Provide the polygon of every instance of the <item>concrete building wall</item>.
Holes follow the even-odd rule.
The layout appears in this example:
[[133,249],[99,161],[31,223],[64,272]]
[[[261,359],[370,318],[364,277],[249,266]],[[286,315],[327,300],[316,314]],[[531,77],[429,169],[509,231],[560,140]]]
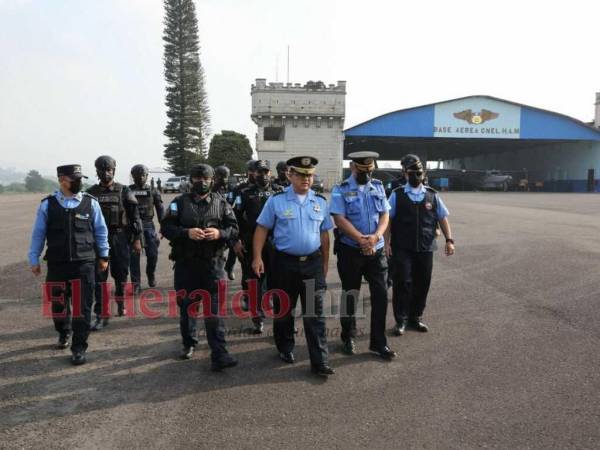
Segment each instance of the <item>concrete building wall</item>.
[[[345,108],[346,83],[342,81],[328,86],[316,83],[299,84],[267,83],[265,79],[257,79],[251,90],[252,100],[252,120],[257,124],[256,147],[259,158],[269,160],[273,168],[280,161],[296,156],[308,155],[316,157],[319,161],[316,173],[323,179],[326,189],[330,188],[341,179],[342,165],[343,131]],[[265,129],[280,129],[280,140],[265,140]]]

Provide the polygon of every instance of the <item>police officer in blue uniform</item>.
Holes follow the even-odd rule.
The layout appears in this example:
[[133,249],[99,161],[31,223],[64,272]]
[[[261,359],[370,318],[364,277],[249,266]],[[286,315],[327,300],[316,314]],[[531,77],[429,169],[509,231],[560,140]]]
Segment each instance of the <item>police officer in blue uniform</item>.
[[[263,251],[262,258],[265,265],[265,272],[257,278],[251,266],[253,260],[252,241],[258,218],[264,206],[270,197],[282,189],[273,189],[271,184],[270,163],[266,160],[258,160],[255,164],[255,183],[241,190],[235,200],[234,209],[240,230],[240,239],[233,248],[242,266],[242,289],[248,290],[248,282],[255,279],[257,283],[256,303],[253,299],[246,299],[246,309],[251,310],[254,327],[253,333],[258,334],[263,333],[263,325],[264,315],[262,308],[261,300],[264,294],[268,289],[268,276],[270,272],[272,256],[272,244],[270,238],[266,241]],[[253,304],[248,304],[247,300],[251,300]]]
[[[131,175],[134,181],[129,187],[138,202],[138,209],[143,228],[143,233],[144,237],[143,242],[146,255],[146,272],[149,287],[156,287],[155,273],[158,259],[158,251],[160,240],[157,234],[154,223],[154,210],[160,223],[164,214],[164,208],[161,195],[154,187],[147,185],[148,169],[145,165],[137,164],[132,167],[131,171]],[[134,285],[134,292],[139,294],[141,286],[140,254],[132,252],[130,259],[131,280]]]
[[388,347],[385,332],[387,307],[388,301],[386,280],[388,267],[384,247],[384,235],[389,222],[389,204],[386,198],[384,187],[380,180],[372,178],[376,160],[379,156],[376,152],[360,151],[347,155],[351,160],[351,176],[333,189],[330,210],[338,230],[336,241],[337,266],[342,285],[341,323],[342,331],[341,336],[344,353],[351,355],[355,353],[356,322],[355,311],[363,275],[369,284],[371,303],[371,316],[370,351],[387,360],[394,358],[397,354]]
[[191,168],[190,173],[192,188],[190,193],[185,193],[175,198],[170,204],[161,225],[161,232],[170,242],[172,249],[170,258],[175,261],[174,270],[174,286],[177,291],[183,290],[187,293],[180,301],[180,329],[183,342],[182,359],[191,359],[198,340],[196,335],[197,319],[197,308],[203,299],[192,293],[200,289],[210,293],[210,311],[203,309],[207,341],[211,351],[211,367],[214,372],[237,365],[237,360],[228,353],[226,346],[224,320],[219,314],[218,282],[224,278],[224,250],[228,243],[237,239],[238,227],[235,216],[230,205],[222,195],[212,191],[214,172],[211,166],[201,163]]
[[333,226],[328,210],[326,198],[311,190],[317,159],[309,156],[301,156],[288,160],[291,187],[271,197],[266,203],[257,221],[258,225],[253,238],[253,247],[254,259],[252,265],[254,272],[260,277],[265,271],[265,264],[262,258],[263,249],[270,232],[273,237],[274,252],[270,275],[270,288],[281,290],[288,296],[284,299],[274,296],[274,338],[281,359],[287,363],[294,363],[294,324],[292,314],[300,295],[303,314],[303,319],[310,359],[312,372],[323,377],[327,377],[335,372],[328,366],[328,354],[326,338],[326,325],[323,310],[323,298],[326,287],[326,279],[329,256],[329,231]]
[[[87,192],[98,199],[109,233],[110,255],[110,272],[115,284],[115,295],[119,316],[123,316],[125,312],[124,301],[124,285],[127,281],[131,250],[140,254],[142,249],[143,227],[139,215],[137,200],[128,187],[114,181],[116,161],[106,154],[97,158],[95,162],[96,172],[100,182],[89,188]],[[91,331],[98,331],[107,326],[110,315],[110,309],[107,299],[103,301],[103,284],[108,280],[108,272],[97,273],[96,279],[94,311],[96,318]],[[103,302],[108,305],[108,310],[104,310]]]
[[[64,287],[56,286],[51,287],[53,321],[59,336],[57,347],[63,349],[68,347],[71,333],[73,333],[71,347],[73,364],[80,365],[86,362],[87,341],[90,329],[95,277],[95,260],[99,261],[98,271],[107,271],[109,253],[108,232],[99,204],[91,195],[81,192],[81,180],[84,176],[79,165],[65,165],[57,167],[60,189],[53,194],[43,199],[38,209],[28,257],[32,272],[38,277],[41,272],[39,258],[47,241],[47,250],[44,258],[48,264],[46,281],[64,283]],[[74,293],[73,289],[78,289],[79,293]],[[79,299],[79,304],[72,303]]]
[[402,158],[401,162],[406,181],[405,185],[395,189],[390,197],[390,226],[386,235],[387,251],[393,261],[393,306],[396,323],[394,330],[396,335],[403,335],[407,327],[422,332],[428,332],[428,327],[422,320],[431,279],[437,224],[446,238],[445,253],[449,256],[454,254],[455,249],[448,217],[448,210],[437,192],[431,187],[424,185],[425,169],[419,157],[411,153]]

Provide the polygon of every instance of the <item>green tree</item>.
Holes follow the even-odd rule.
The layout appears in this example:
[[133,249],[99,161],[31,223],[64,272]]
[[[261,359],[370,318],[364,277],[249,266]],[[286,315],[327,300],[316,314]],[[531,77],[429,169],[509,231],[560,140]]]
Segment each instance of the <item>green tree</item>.
[[219,134],[215,134],[211,139],[208,155],[208,163],[214,166],[223,164],[230,168],[233,173],[245,173],[246,169],[246,162],[252,158],[252,150],[248,138],[243,134],[232,131],[224,130]]
[[167,124],[164,133],[169,142],[165,145],[164,156],[168,164],[168,170],[179,176],[188,173],[190,166],[205,159],[207,139],[210,132],[210,116],[205,86],[204,72],[200,61],[199,52],[198,24],[193,0],[164,0],[165,13],[163,39],[164,43],[164,68],[166,87]]
[[35,170],[30,170],[25,178],[25,185],[26,189],[30,192],[44,192],[46,185],[45,180],[39,172]]

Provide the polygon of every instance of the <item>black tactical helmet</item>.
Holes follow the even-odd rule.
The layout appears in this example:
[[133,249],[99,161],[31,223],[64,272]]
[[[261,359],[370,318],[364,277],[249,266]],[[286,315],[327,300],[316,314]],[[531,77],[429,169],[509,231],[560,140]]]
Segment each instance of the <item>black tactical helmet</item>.
[[148,175],[149,170],[146,166],[141,164],[136,164],[138,165],[134,165],[131,169],[131,174],[133,177],[140,176]]
[[103,155],[98,157],[95,161],[95,168],[98,170],[116,169],[116,163],[115,159],[110,156],[106,155]]
[[276,169],[279,173],[279,171],[287,171],[288,167],[285,161],[281,161],[276,164]]
[[206,164],[198,164],[193,166],[190,170],[190,178],[196,177],[213,178],[215,173],[213,169],[210,165]]
[[252,160],[247,161],[246,165],[247,169],[247,171],[255,171],[256,160],[250,159]]
[[220,165],[216,167],[215,166],[214,171],[215,175],[219,176],[222,178],[228,178],[230,175],[230,169],[224,165]]

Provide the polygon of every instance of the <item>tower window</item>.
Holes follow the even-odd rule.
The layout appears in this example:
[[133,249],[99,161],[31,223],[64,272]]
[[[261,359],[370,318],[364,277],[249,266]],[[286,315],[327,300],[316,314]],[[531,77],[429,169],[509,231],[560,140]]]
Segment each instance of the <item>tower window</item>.
[[284,127],[265,127],[263,137],[264,141],[283,141],[285,133],[284,132]]

